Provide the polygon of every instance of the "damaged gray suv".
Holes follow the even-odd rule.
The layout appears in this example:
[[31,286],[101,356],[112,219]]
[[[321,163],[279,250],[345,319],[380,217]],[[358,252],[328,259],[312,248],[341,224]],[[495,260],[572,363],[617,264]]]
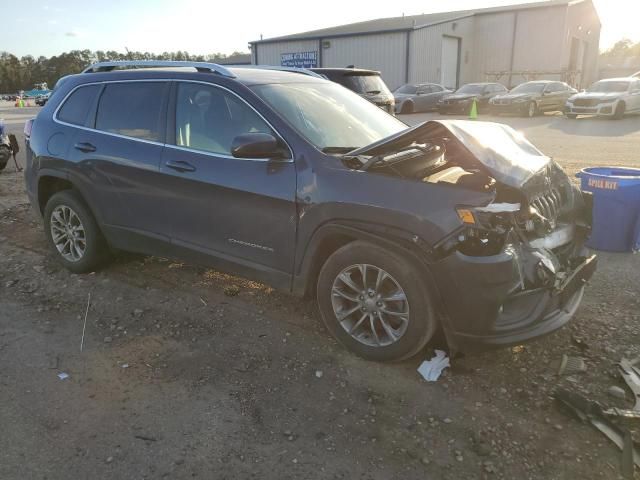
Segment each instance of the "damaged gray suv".
[[416,354],[440,330],[454,352],[519,343],[550,332],[567,323],[579,306],[586,281],[592,276],[597,261],[582,246],[590,228],[590,203],[556,164],[507,125],[458,121],[430,121],[411,128],[355,94],[308,71],[235,67],[185,62],[107,62],[62,80],[36,119],[26,124],[27,142],[26,186],[32,205],[43,218],[47,240],[60,262],[73,272],[88,272],[102,265],[116,249],[181,259],[253,278],[297,294],[314,296],[327,329],[350,350],[370,360],[397,361]]

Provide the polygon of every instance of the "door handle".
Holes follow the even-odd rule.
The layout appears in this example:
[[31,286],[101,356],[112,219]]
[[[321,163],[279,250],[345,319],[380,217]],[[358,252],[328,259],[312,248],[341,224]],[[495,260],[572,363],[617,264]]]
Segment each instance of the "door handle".
[[171,160],[164,163],[167,167],[175,170],[181,172],[192,172],[196,170],[196,168],[188,162],[180,160]]
[[96,147],[90,143],[85,142],[75,143],[74,148],[76,149],[86,153],[90,152],[94,152],[96,151]]

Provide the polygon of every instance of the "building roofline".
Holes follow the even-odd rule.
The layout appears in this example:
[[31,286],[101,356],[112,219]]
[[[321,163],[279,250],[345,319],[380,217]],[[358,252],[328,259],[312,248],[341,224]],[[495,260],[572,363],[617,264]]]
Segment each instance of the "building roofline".
[[276,37],[262,40],[250,41],[249,44],[263,44],[276,43],[286,41],[301,41],[316,40],[338,38],[345,37],[364,36],[393,33],[400,33],[414,30],[414,27],[406,27],[404,28],[400,28],[380,30],[375,30],[359,32],[349,33],[329,34],[323,35],[295,36],[292,39],[290,36]]
[[[259,40],[250,41],[249,44],[254,45],[274,43],[289,41],[302,41],[328,39],[346,37],[378,35],[382,34],[407,32],[421,29],[479,15],[485,15],[497,13],[508,13],[514,11],[523,11],[544,8],[553,8],[562,7],[566,8],[581,3],[590,2],[595,10],[595,6],[591,0],[547,0],[541,1],[491,7],[475,10],[464,10],[448,12],[433,12],[433,15],[450,13],[454,15],[459,12],[461,15],[451,18],[438,20],[430,23],[397,28],[376,30],[365,30],[348,33],[330,33],[322,34],[322,30],[329,30],[340,26],[329,27],[321,29],[310,31],[305,36],[305,32]],[[371,20],[369,21],[384,20],[391,18],[402,18],[400,17],[389,17],[385,18]],[[599,16],[596,9],[596,15],[599,21]],[[367,21],[353,23],[367,23]]]

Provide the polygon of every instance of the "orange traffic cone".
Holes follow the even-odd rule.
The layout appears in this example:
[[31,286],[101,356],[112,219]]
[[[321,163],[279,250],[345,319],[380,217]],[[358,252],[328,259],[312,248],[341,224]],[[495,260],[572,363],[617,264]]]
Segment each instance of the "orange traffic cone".
[[479,117],[478,116],[477,102],[475,98],[473,98],[472,103],[471,109],[469,115],[469,119],[471,120],[475,120]]

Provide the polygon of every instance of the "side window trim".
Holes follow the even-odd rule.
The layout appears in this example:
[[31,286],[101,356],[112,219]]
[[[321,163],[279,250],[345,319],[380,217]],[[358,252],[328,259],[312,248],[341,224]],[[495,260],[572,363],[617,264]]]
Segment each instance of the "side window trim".
[[[224,156],[222,155],[216,155],[201,151],[175,145],[175,122],[175,98],[177,87],[177,80],[168,78],[156,79],[110,80],[83,83],[71,89],[56,108],[52,117],[54,122],[76,128],[116,137],[129,139],[135,141],[153,144],[175,149],[181,149],[192,152],[215,156]],[[165,134],[165,142],[160,142],[133,137],[110,132],[106,132],[95,128],[98,102],[101,97],[106,85],[114,83],[128,83],[130,82],[164,82],[172,86],[170,90],[171,99],[165,103],[165,125],[169,128],[169,124],[173,123],[174,131],[171,136]],[[60,109],[71,95],[78,89],[90,85],[100,85],[101,89],[96,97],[93,111],[90,111],[88,117],[92,119],[91,126],[83,126],[71,124],[58,119],[58,113]],[[290,145],[275,127],[252,105],[234,91],[224,86],[213,83],[194,80],[186,80],[179,80],[179,82],[196,83],[210,86],[221,89],[235,96],[243,102],[261,118],[273,131],[278,139],[283,142],[289,152],[289,158],[277,161],[280,163],[293,163],[294,159],[294,152]],[[269,159],[252,159],[246,158],[240,159],[236,157],[228,156],[237,160],[258,161],[267,162]],[[169,108],[171,101],[173,101],[174,116],[171,122],[168,117],[171,113]],[[169,143],[172,138],[173,144]]]
[[[294,158],[293,151],[289,144],[275,127],[254,107],[237,93],[226,87],[217,84],[206,82],[191,80],[184,80],[180,79],[175,81],[171,93],[171,98],[169,103],[171,106],[168,110],[168,114],[173,119],[167,119],[167,128],[169,128],[169,124],[173,122],[173,130],[171,136],[167,133],[165,147],[175,149],[216,157],[229,158],[242,161],[258,161],[267,162],[271,160],[260,158],[238,158],[231,155],[204,151],[186,146],[181,146],[176,144],[175,131],[176,123],[178,83],[196,83],[219,89],[232,95],[245,105],[258,116],[261,120],[265,122],[273,132],[277,140],[281,141],[288,151],[289,155],[286,159],[278,160],[279,163],[292,163]],[[172,144],[168,141],[172,138]]]
[[165,146],[176,145],[176,136],[175,132],[176,128],[176,117],[177,113],[176,108],[177,90],[178,82],[172,81],[170,84],[168,100],[166,111]]
[[95,113],[94,109],[101,94],[102,88],[99,88],[94,97],[92,106],[89,109],[83,124],[76,124],[59,118],[59,114],[60,112],[70,99],[74,93],[83,88],[94,86],[101,86],[99,82],[91,82],[93,83],[80,84],[70,90],[65,96],[56,108],[53,114],[53,118],[55,122],[65,125],[77,128],[85,128],[90,123],[89,121]]
[[104,83],[100,84],[100,88],[95,97],[92,105],[89,110],[86,121],[84,126],[91,129],[95,129],[95,125],[98,107],[98,105],[104,91],[105,87]]

